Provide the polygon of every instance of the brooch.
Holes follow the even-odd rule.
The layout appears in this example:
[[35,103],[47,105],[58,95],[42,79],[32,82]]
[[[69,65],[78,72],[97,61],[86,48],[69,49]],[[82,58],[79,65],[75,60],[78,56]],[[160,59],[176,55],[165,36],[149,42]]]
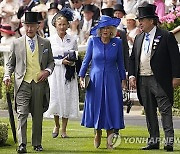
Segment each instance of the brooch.
[[71,40],[69,38],[66,40],[68,44],[69,42],[70,44]]
[[47,47],[45,50],[44,48],[43,54],[49,51],[48,50]]
[[157,36],[154,40],[153,46],[153,50],[155,50],[157,46],[157,45],[160,41],[161,36]]
[[116,43],[112,43],[112,46],[116,46]]
[[162,36],[157,36],[154,40],[154,42],[159,42],[161,37]]

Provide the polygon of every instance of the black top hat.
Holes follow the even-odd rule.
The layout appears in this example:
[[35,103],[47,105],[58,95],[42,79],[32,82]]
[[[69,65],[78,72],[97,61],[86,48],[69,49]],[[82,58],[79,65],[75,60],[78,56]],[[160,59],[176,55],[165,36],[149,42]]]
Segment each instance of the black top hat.
[[155,12],[156,10],[156,6],[152,4],[147,4],[147,5],[139,7],[138,8],[139,15],[138,16],[139,19],[146,18],[158,18],[158,17]]
[[124,16],[126,13],[123,6],[124,5],[118,4],[116,4],[113,9],[115,10],[113,11],[119,11],[123,12]]
[[112,17],[114,17],[114,12],[113,8],[103,8],[105,9],[101,9],[101,11],[102,15],[106,15]]
[[94,12],[95,12],[95,6],[90,4],[86,4],[88,5],[84,5],[83,10],[85,12],[89,11]]
[[58,3],[53,2],[50,4],[50,8],[48,10],[52,9],[56,9],[59,10],[58,7]]
[[23,23],[28,24],[34,24],[39,23],[38,18],[38,12],[25,12],[25,22]]

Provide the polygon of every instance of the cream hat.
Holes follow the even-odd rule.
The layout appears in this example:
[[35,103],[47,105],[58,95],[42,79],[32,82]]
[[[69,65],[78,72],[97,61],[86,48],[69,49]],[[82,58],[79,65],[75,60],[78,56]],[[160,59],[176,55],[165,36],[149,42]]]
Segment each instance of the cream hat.
[[31,11],[36,12],[48,12],[48,7],[44,4],[39,4],[31,9],[33,10]]
[[122,21],[123,25],[127,25],[127,19],[131,19],[136,21],[136,26],[140,25],[139,24],[139,20],[138,22],[137,17],[135,14],[129,13],[131,14],[127,14],[123,19],[122,17]]

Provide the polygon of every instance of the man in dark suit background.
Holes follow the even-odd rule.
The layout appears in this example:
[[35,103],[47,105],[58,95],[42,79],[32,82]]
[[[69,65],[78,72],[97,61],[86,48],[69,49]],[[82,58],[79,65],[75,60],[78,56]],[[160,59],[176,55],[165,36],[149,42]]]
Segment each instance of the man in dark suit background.
[[173,92],[173,88],[177,87],[180,83],[180,55],[176,39],[175,38],[172,33],[161,29],[157,27],[158,18],[155,14],[155,6],[150,4],[146,4],[138,8],[139,13],[139,17],[140,27],[143,32],[136,36],[131,56],[130,57],[130,67],[129,71],[130,79],[130,88],[137,88],[137,92],[140,103],[144,106],[148,131],[150,135],[147,146],[141,149],[144,150],[159,149],[160,139],[160,135],[158,122],[157,111],[158,106],[162,119],[161,118],[162,124],[165,135],[165,141],[164,150],[173,151],[174,135],[173,123],[172,118]]
[[[17,14],[17,18],[20,19],[22,18],[25,12],[30,11],[31,11],[31,9],[37,4],[32,0],[22,0],[22,6],[19,7]],[[18,32],[19,37],[23,35],[23,33],[22,35],[20,30],[22,26],[22,21],[20,20],[19,24],[16,30],[14,31],[17,32]]]
[[22,6],[20,6],[20,8],[18,10],[17,15],[18,19],[22,19],[21,18],[24,14],[26,11],[31,11],[32,8],[36,5],[34,1],[32,0],[22,0]]
[[95,21],[99,20],[100,14],[100,9],[94,4],[93,0],[82,0],[83,4],[83,9],[84,11],[84,6],[89,5],[93,5],[94,9],[94,13],[95,12],[93,16],[93,20]]
[[86,44],[89,37],[91,28],[95,25],[95,19],[94,21],[93,16],[96,12],[95,11],[95,6],[93,5],[88,4],[84,6],[83,9],[83,19],[80,21],[79,26],[80,31],[81,29],[80,33],[80,37],[79,42],[82,44]]

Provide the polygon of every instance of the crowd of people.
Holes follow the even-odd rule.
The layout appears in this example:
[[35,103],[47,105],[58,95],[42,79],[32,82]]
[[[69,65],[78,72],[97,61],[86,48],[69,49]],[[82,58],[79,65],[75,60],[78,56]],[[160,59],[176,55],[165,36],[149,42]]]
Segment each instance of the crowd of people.
[[[101,10],[105,8],[111,8],[115,11],[113,16],[126,20],[126,15],[132,14],[128,18],[137,19],[131,16],[137,16],[138,12],[136,8],[145,2],[156,5],[156,12],[159,18],[173,10],[180,5],[180,2],[176,0],[165,0],[167,1],[161,0],[125,0],[127,1],[119,0],[24,0],[21,2],[17,0],[3,0],[0,4],[0,21],[2,26],[7,25],[11,27],[11,30],[15,32],[14,34],[10,34],[17,38],[25,34],[25,31],[23,27],[24,12],[29,11],[40,12],[39,19],[41,22],[41,27],[38,32],[40,36],[48,37],[56,33],[55,27],[52,26],[51,21],[54,15],[55,14],[64,7],[70,7],[74,12],[74,17],[68,28],[67,33],[71,35],[75,35],[77,37],[77,41],[78,45],[81,44],[87,44],[87,41],[90,35],[90,29],[98,22],[99,18],[102,14]],[[126,30],[128,26],[124,20],[125,23],[121,22],[119,26],[118,25],[118,30]],[[129,30],[127,33],[128,38],[132,40],[128,43],[131,46],[133,38],[131,39],[129,35]],[[130,30],[132,30],[132,25]],[[138,24],[135,25],[138,27]],[[131,48],[130,51],[131,53]]]
[[[125,128],[123,110],[123,89],[137,89],[138,98],[145,111],[149,137],[147,146],[141,149],[145,150],[160,149],[160,144],[158,138],[160,137],[157,114],[157,106],[162,117],[162,125],[164,130],[166,141],[164,149],[168,151],[173,151],[174,137],[174,132],[172,119],[173,89],[180,85],[180,54],[176,39],[173,34],[158,27],[159,21],[157,20],[180,4],[174,0],[170,1],[156,0],[83,0],[61,0],[53,1],[23,0],[21,5],[14,0],[4,0],[0,3],[1,25],[1,44],[8,44],[12,43],[10,53],[9,60],[6,66],[4,81],[7,87],[11,82],[11,76],[14,71],[15,78],[15,103],[17,113],[18,125],[17,129],[19,146],[17,150],[18,153],[27,153],[26,149],[27,139],[26,135],[27,129],[27,117],[30,112],[32,116],[32,145],[36,151],[42,151],[42,126],[43,116],[48,117],[53,117],[55,125],[52,131],[52,137],[57,138],[60,132],[62,138],[68,138],[67,130],[68,118],[79,118],[79,106],[78,75],[80,88],[86,88],[84,107],[81,125],[86,127],[95,129],[94,145],[96,149],[101,145],[102,129],[105,129],[107,133],[107,149],[113,149],[112,140],[109,140],[113,133]],[[84,45],[88,46],[82,63],[77,54],[78,52],[78,45]],[[89,70],[89,82],[85,86],[85,81],[87,70]],[[60,118],[63,120],[60,128]]]

